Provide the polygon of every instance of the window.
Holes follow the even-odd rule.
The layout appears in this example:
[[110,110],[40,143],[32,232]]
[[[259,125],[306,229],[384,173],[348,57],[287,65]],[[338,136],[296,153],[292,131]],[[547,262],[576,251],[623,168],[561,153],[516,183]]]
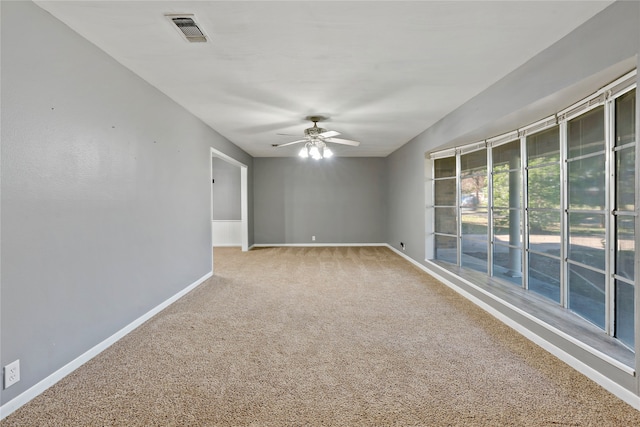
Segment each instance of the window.
[[634,72],[557,116],[503,136],[464,147],[433,161],[434,235],[435,259],[486,274],[505,283],[516,285],[563,307],[595,325],[630,348],[634,349],[636,261],[635,245],[636,203],[636,93]]
[[492,217],[493,233],[492,248],[493,252],[492,260],[493,264],[492,269],[493,276],[501,277],[518,285],[522,285],[522,199],[520,139],[499,146],[492,149]]
[[527,229],[528,285],[529,290],[559,303],[561,302],[561,209],[560,150],[559,127],[555,126],[549,129],[531,135],[526,138],[527,164],[526,170],[527,188]]
[[568,198],[567,210],[568,238],[567,258],[568,266],[568,308],[604,329],[606,313],[605,298],[605,260],[606,212],[607,188],[605,184],[606,168],[604,106],[600,106],[568,122],[567,127],[567,176]]
[[487,242],[488,230],[488,212],[487,208],[488,198],[487,165],[487,149],[483,149],[460,156],[460,190],[461,194],[459,207],[461,227],[461,265],[471,269],[483,272],[488,272],[488,246]]
[[457,175],[456,160],[454,156],[447,158],[434,160],[434,204],[435,258],[441,260],[452,263],[457,263],[457,218],[456,197]]
[[630,347],[634,347],[634,334],[635,264],[635,215],[636,195],[635,180],[636,162],[635,158],[636,148],[636,123],[635,119],[636,109],[636,90],[631,90],[616,99],[614,106],[615,126],[613,148],[615,166],[613,171],[615,194],[613,201],[613,231],[615,244],[613,252],[614,256],[613,265],[613,286],[615,290],[614,300],[615,312],[615,336]]

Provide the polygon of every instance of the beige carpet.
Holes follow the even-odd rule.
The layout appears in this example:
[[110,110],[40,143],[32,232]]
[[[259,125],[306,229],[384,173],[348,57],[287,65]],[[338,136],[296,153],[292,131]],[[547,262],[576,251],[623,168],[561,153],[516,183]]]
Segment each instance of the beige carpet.
[[640,426],[640,413],[385,248],[338,248],[268,248],[242,253],[237,249],[214,249],[216,276],[1,422],[3,426],[315,426],[480,426],[518,425],[549,426]]

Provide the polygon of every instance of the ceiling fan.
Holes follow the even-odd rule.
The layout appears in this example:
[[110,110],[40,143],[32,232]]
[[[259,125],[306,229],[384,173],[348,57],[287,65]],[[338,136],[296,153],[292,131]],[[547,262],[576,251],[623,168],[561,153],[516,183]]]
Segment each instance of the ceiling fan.
[[333,152],[326,144],[331,143],[355,146],[359,146],[361,142],[334,137],[341,134],[336,131],[329,131],[323,128],[317,127],[317,122],[326,120],[326,117],[318,116],[308,116],[306,119],[314,123],[313,127],[305,129],[303,139],[281,144],[272,144],[273,147],[282,147],[304,142],[305,146],[299,151],[299,156],[304,158],[311,157],[317,160],[333,156]]

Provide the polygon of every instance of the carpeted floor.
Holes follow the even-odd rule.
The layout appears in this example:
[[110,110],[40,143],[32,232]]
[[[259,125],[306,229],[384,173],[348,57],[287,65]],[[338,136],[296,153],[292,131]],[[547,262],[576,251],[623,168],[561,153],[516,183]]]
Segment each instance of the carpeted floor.
[[238,249],[216,248],[213,253],[217,275],[1,422],[3,426],[386,426],[527,426],[640,426],[640,413],[390,251],[381,247],[338,247],[334,248],[265,248],[242,253]]

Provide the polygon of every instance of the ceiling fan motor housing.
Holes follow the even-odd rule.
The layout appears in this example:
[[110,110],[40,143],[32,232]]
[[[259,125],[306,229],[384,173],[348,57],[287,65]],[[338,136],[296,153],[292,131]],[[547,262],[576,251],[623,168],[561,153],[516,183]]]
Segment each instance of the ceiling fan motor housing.
[[304,134],[305,132],[305,136],[313,137],[317,137],[318,135],[327,131],[326,129],[320,128],[314,125],[314,127],[309,128],[305,129]]

